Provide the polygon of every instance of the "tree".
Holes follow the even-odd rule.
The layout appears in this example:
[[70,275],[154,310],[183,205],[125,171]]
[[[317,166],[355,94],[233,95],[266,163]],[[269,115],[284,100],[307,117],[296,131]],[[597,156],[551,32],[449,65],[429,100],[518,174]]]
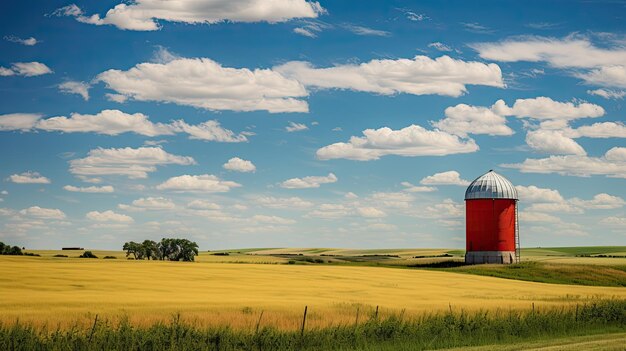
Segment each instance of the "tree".
[[98,258],[97,256],[90,251],[83,251],[85,252],[78,257],[80,258]]
[[160,260],[181,261],[194,261],[195,256],[198,255],[198,247],[197,243],[184,239],[163,238],[158,245],[159,251],[161,255]]
[[143,252],[142,245],[133,241],[129,241],[131,242],[126,242],[123,247],[123,250],[126,251],[126,257],[127,257],[132,254],[135,260],[136,259],[143,259]]
[[153,259],[151,260],[156,260],[160,258],[160,253],[158,245],[155,241],[149,240],[144,240],[142,244],[141,243],[143,257],[147,258],[148,260]]

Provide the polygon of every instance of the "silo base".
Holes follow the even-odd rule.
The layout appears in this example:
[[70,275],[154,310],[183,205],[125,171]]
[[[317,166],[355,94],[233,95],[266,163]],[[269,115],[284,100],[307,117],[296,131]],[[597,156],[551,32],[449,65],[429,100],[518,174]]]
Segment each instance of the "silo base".
[[465,254],[465,263],[470,264],[481,264],[485,263],[504,264],[509,264],[516,263],[516,258],[515,251],[470,251]]

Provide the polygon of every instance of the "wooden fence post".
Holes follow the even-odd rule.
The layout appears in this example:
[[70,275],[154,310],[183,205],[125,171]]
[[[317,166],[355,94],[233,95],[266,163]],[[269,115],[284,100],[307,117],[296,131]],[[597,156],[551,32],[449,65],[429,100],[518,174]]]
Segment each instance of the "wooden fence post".
[[98,319],[98,314],[96,314],[95,318],[94,323],[91,330],[88,341],[88,343],[92,343],[91,342],[93,335],[94,334]]
[[305,306],[303,317],[302,325],[301,330],[301,337],[304,333],[305,325],[306,321],[308,306]]

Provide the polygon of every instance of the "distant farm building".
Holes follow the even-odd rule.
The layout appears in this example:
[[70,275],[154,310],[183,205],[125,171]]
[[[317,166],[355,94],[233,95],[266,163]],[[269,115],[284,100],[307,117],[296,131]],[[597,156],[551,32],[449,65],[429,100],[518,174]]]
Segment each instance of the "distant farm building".
[[465,262],[470,264],[483,263],[493,263],[508,264],[520,262],[519,247],[519,232],[517,202],[518,196],[516,189],[510,181],[491,170],[474,180],[468,187],[465,194],[466,210],[466,249]]
[[84,248],[80,247],[63,247],[62,250],[84,250]]

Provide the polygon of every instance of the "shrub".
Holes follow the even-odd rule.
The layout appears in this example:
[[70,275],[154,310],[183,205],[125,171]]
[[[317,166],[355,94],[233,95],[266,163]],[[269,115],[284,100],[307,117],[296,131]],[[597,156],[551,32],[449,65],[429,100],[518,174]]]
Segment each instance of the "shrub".
[[28,252],[27,252],[22,255],[29,256],[33,256],[40,257],[41,255],[39,254]]
[[217,253],[213,253],[212,255],[219,256],[229,256],[229,253],[227,252],[215,252]]
[[85,251],[81,256],[80,254],[79,258],[98,258],[97,256],[90,251]]
[[104,259],[117,259],[117,257],[113,256],[105,256]]
[[290,260],[289,259],[288,264],[294,264],[297,262],[294,260]]
[[66,258],[69,256],[61,254],[57,254],[52,257]]

